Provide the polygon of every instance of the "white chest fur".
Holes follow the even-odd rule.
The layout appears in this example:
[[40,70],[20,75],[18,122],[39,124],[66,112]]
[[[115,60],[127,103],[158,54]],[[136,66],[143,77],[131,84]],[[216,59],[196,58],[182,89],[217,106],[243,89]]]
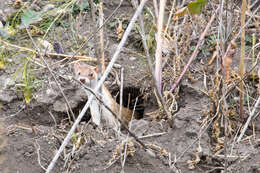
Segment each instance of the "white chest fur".
[[[95,97],[90,104],[90,109],[92,120],[95,124],[99,126],[100,124],[101,118],[105,119],[105,120],[109,126],[113,127],[117,127],[118,125],[116,120],[110,111],[105,108],[103,104],[101,104]],[[113,112],[114,101],[111,95],[107,89],[106,90],[105,86],[102,86],[102,93],[100,94],[101,93],[97,94],[102,96],[102,100]],[[89,91],[85,90],[88,96],[89,98],[91,94]]]

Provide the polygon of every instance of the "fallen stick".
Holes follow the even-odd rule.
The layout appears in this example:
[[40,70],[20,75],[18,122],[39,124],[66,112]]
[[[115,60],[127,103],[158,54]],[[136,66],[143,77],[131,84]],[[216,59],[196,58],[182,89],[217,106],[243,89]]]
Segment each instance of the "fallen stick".
[[[95,58],[84,56],[74,55],[76,56],[64,54],[53,53],[49,53],[45,52],[46,53],[41,53],[45,56],[53,57],[56,56],[67,58],[71,58],[72,57],[78,59],[85,60],[83,61],[93,62],[97,61],[97,58]],[[7,46],[10,47],[16,48],[24,51],[31,52],[38,55],[40,54],[39,52],[33,49],[32,49],[25,47],[20,46],[9,43],[1,39],[0,38],[0,42],[1,42]]]

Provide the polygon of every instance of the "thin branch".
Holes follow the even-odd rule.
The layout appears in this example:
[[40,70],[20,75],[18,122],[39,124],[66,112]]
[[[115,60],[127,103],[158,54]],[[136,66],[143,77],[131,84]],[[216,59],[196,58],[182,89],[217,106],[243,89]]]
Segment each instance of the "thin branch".
[[36,149],[37,157],[37,159],[38,163],[43,170],[47,170],[46,169],[41,163],[40,151],[41,149],[40,148],[40,144],[39,146],[38,142],[36,138],[35,141],[34,145]]
[[[72,57],[72,55],[60,54],[56,53],[52,53],[44,52],[45,53],[39,52],[29,48],[23,47],[9,43],[5,41],[0,38],[0,42],[4,43],[7,47],[11,47],[19,49],[25,51],[31,52],[37,55],[43,54],[43,56],[59,57],[70,58]],[[82,56],[80,56],[76,55],[78,56],[73,56],[74,58],[79,59],[83,59],[84,61],[93,62],[97,61],[97,59],[92,57]]]
[[124,77],[123,76],[124,68],[122,68],[121,71],[121,75],[120,90],[120,105],[119,116],[122,120],[122,113],[123,99],[123,90],[124,80],[123,82]]
[[240,135],[237,140],[237,142],[241,142],[240,141],[242,138],[244,134],[248,127],[251,120],[255,114],[256,110],[257,110],[260,103],[260,96],[259,96],[257,101],[256,102],[252,111],[251,111],[246,123],[245,124],[242,130]]
[[159,14],[158,9],[158,1],[157,0],[153,0],[154,9],[156,18],[157,20],[159,15],[158,12]]

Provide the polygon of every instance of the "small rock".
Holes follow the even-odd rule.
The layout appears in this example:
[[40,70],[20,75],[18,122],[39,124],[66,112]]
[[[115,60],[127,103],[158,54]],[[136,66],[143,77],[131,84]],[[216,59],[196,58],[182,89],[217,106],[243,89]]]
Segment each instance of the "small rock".
[[40,11],[41,9],[38,5],[34,4],[33,3],[30,7],[31,9],[36,11]]
[[14,94],[14,92],[10,90],[3,90],[1,91],[0,92],[0,101],[9,103],[13,101],[16,97]]
[[57,92],[56,92],[52,89],[47,89],[46,92],[47,95],[51,97],[56,96],[57,96]]
[[9,36],[8,31],[6,29],[0,28],[0,36],[4,38],[8,38]]
[[55,5],[51,4],[48,4],[44,6],[42,12],[46,12],[55,8]]
[[15,85],[15,81],[10,78],[6,78],[4,81],[4,83],[3,88],[6,89],[11,87]]
[[184,120],[180,120],[176,118],[174,120],[174,127],[179,128],[183,128],[186,122]]
[[50,92],[51,88],[48,92],[48,90],[46,90],[46,94],[44,91],[40,93],[37,93],[35,97],[35,98],[37,101],[37,102],[45,104],[49,104],[53,103],[56,96],[57,96],[53,90],[51,91]]
[[114,68],[118,68],[118,69],[122,67],[120,64],[114,64],[113,66]]
[[62,76],[63,75],[66,73],[66,70],[64,69],[60,69],[59,72]]
[[135,135],[136,133],[136,136],[140,136],[145,135],[143,134],[147,131],[148,127],[148,123],[149,125],[148,121],[142,120],[143,119],[139,120],[133,120],[131,126],[132,133],[133,131]]
[[131,61],[135,61],[136,59],[136,57],[131,57],[129,58]]
[[58,100],[59,101],[56,101],[53,105],[53,110],[57,112],[66,112],[66,104],[65,103]]
[[[57,112],[67,112],[69,109],[64,101],[57,100],[53,105],[53,110]],[[77,106],[77,102],[73,100],[70,100],[69,102],[70,106],[72,109],[76,107]]]

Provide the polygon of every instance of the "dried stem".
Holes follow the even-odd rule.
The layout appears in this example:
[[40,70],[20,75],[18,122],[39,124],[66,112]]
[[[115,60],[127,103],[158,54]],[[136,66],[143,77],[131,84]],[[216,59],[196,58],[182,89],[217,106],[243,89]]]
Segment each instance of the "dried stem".
[[162,38],[163,24],[165,8],[166,0],[160,0],[159,14],[159,18],[157,20],[157,25],[158,30],[156,36],[156,44],[155,61],[155,76],[157,83],[158,88],[160,93],[161,93],[162,87],[162,46],[163,42]]
[[[240,76],[241,78],[244,74],[245,52],[245,30],[243,29],[241,33],[241,50],[240,67]],[[243,109],[244,105],[243,107],[244,97],[243,86],[243,82],[241,82],[240,85],[240,118],[243,119]],[[245,13],[247,4],[246,0],[242,0],[241,11],[241,27],[242,29],[245,25]]]
[[157,0],[153,0],[154,9],[156,18],[157,20],[159,15],[158,14],[158,1]]
[[[104,48],[104,30],[102,26],[101,28],[99,34],[100,32],[100,45],[101,61],[102,73],[104,72],[106,67],[105,66]],[[99,8],[99,24],[101,27],[103,24],[104,17],[103,8],[103,4],[104,3],[100,2],[99,6],[98,10]]]
[[260,96],[259,96],[256,102],[252,111],[251,111],[246,123],[245,124],[242,130],[240,135],[237,140],[237,142],[241,142],[240,141],[242,138],[245,132],[246,131],[251,120],[255,114],[256,110],[257,110],[260,103]]
[[[89,0],[91,6],[91,10],[92,24],[93,30],[96,31],[97,29],[97,23],[95,18],[96,14],[95,16],[96,10],[95,5],[93,1],[94,0]],[[93,39],[94,37],[94,43],[95,57],[98,57],[98,51],[99,47],[98,49],[97,38],[97,32],[94,32]],[[98,67],[101,67],[101,63],[102,62],[98,61]]]
[[[72,55],[60,54],[56,53],[52,53],[44,52],[45,53],[40,52],[37,51],[32,49],[16,45],[9,43],[5,41],[0,38],[0,42],[6,45],[7,47],[11,47],[19,49],[23,51],[26,51],[31,52],[35,54],[40,55],[42,53],[44,57],[45,56],[56,57],[60,56],[58,57],[71,58],[72,56]],[[98,60],[95,58],[84,56],[73,56],[73,57],[77,59],[81,59],[85,61],[92,62],[94,62]]]

